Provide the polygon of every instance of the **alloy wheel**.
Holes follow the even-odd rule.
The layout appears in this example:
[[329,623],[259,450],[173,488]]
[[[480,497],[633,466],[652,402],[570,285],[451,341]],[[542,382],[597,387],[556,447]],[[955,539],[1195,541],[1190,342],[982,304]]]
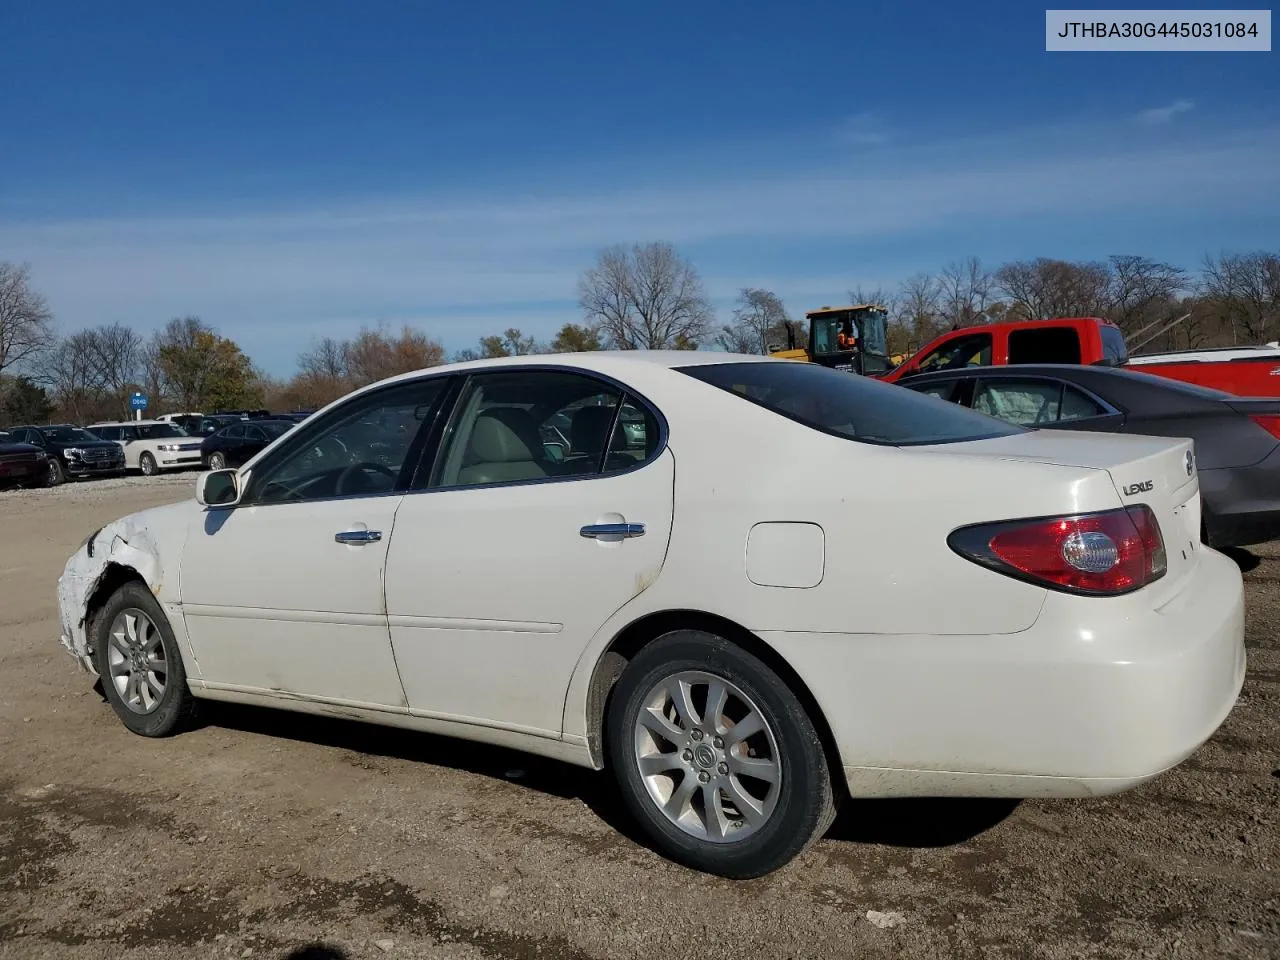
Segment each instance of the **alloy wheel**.
[[132,712],[145,715],[155,711],[164,696],[168,675],[168,668],[160,630],[146,613],[134,606],[119,612],[113,621],[109,633],[107,657],[111,683],[125,706]]
[[723,678],[702,671],[683,671],[665,678],[651,688],[637,717],[633,730],[634,760],[651,800],[670,823],[691,836],[714,843],[734,843],[756,833],[770,820],[781,792],[783,772],[777,738],[766,716],[744,691]]

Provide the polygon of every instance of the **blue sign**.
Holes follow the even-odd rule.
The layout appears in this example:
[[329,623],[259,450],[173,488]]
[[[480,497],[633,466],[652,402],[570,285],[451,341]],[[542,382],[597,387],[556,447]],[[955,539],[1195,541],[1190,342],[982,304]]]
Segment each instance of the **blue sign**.
[[130,399],[130,408],[137,411],[146,410],[148,403],[148,399],[143,393],[133,393]]

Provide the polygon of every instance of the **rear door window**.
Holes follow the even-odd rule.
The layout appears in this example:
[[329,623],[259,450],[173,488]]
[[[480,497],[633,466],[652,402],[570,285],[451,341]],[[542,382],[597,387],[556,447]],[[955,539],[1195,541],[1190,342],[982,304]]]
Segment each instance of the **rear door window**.
[[1009,333],[1008,364],[1079,364],[1083,359],[1078,331],[1074,327],[1064,326],[1014,330]]
[[977,440],[1022,432],[1020,427],[993,419],[956,404],[941,404],[908,388],[814,364],[788,361],[694,365],[677,369],[695,379],[724,390],[813,429],[859,442],[904,446]]
[[973,410],[1024,426],[1044,426],[1068,420],[1074,420],[1103,415],[1108,412],[1095,401],[1082,392],[1061,381],[1046,379],[984,379],[975,387]]
[[943,400],[950,400],[955,391],[956,381],[949,380],[940,382],[933,382],[926,385],[916,386],[909,387],[919,393],[934,397]]

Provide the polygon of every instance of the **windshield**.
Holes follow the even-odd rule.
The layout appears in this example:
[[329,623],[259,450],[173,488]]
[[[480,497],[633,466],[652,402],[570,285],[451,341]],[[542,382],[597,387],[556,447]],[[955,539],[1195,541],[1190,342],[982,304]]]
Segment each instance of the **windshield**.
[[140,424],[136,427],[138,438],[146,440],[176,438],[190,436],[179,427],[171,423],[160,423],[158,424]]
[[887,328],[888,318],[886,310],[877,309],[866,311],[859,319],[863,352],[883,355],[887,355]]
[[781,361],[767,362],[711,364],[675,369],[816,430],[862,442],[904,446],[969,441],[1022,433],[1024,429],[946,401],[874,379],[813,364]]
[[100,442],[100,438],[80,428],[69,426],[40,427],[39,432],[48,440],[58,443],[87,442]]

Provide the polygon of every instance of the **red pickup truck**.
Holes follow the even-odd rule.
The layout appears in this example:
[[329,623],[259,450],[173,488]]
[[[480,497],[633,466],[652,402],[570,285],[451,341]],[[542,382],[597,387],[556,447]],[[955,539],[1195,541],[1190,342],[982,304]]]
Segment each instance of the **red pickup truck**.
[[1139,372],[1201,385],[1246,397],[1280,397],[1280,345],[1212,350],[1193,350],[1129,357],[1125,338],[1117,326],[1102,318],[1084,317],[988,324],[949,331],[934,339],[894,369],[878,377],[891,383],[916,374],[973,365],[996,365],[1033,363],[1108,364]]

